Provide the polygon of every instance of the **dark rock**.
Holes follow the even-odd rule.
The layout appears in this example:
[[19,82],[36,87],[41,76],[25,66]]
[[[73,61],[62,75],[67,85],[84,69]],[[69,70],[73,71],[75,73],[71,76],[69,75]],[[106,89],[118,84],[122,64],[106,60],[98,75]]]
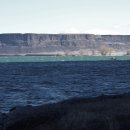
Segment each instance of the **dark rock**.
[[5,114],[0,113],[0,130],[130,130],[130,94],[124,94],[126,95],[112,96],[102,96],[95,98],[82,98],[72,99],[53,104],[49,104],[41,106],[34,107],[30,106],[19,106],[12,109],[9,113]]
[[5,123],[6,125],[7,115],[3,113],[0,113],[0,130],[3,130]]

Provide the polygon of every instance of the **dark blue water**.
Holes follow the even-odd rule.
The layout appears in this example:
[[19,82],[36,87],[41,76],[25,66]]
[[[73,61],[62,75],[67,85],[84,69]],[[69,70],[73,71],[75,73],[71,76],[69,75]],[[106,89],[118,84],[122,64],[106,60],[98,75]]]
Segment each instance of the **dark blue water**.
[[0,111],[8,111],[12,107],[18,105],[28,105],[26,104],[38,105],[46,103],[55,102],[74,97],[86,96],[89,97],[97,96],[103,94],[118,94],[128,92],[130,92],[130,61],[82,61],[80,62],[67,62],[33,63],[1,63],[0,66]]

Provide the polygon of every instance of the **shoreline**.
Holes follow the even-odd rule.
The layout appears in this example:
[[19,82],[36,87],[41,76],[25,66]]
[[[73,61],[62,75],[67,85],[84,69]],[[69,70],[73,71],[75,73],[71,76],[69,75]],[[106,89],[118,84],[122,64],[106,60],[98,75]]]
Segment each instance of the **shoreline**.
[[130,118],[130,93],[129,93],[124,94],[111,96],[104,96],[104,95],[94,98],[75,98],[63,101],[56,103],[49,104],[38,106],[17,106],[13,108],[7,113],[1,113],[0,116],[0,130],[45,130],[97,130],[130,130],[130,122],[129,124]]
[[121,57],[126,56],[126,57],[130,56],[130,55],[64,55],[60,54],[62,55],[58,54],[54,55],[56,54],[0,54],[0,56],[75,56],[73,57],[79,56],[83,56],[94,57],[98,56],[96,57]]

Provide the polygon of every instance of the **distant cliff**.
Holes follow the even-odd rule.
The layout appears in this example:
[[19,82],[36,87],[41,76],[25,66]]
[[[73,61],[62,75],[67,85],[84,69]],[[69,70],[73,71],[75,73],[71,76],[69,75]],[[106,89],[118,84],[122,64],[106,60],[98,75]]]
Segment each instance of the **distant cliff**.
[[[26,34],[20,34],[16,33],[18,34],[0,34],[0,54],[61,54],[59,53],[65,54],[74,53],[78,52],[82,54],[90,54],[90,51],[94,54],[98,52],[102,46],[105,46],[110,48],[115,52],[128,52],[130,49],[130,35],[103,35],[83,34],[30,34],[32,33]],[[86,52],[88,51],[89,53]]]

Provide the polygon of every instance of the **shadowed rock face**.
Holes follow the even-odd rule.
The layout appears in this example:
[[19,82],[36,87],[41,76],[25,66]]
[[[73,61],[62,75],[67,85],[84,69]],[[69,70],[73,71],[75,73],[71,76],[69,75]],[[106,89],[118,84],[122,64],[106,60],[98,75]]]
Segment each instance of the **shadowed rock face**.
[[83,49],[95,49],[99,48],[102,44],[106,44],[115,49],[120,50],[130,50],[130,35],[101,35],[83,34],[0,34],[0,54],[17,54],[26,53],[24,54],[33,53],[40,53],[47,52],[45,53],[51,52],[64,51],[68,50],[71,51]]
[[53,104],[49,104],[41,106],[34,107],[30,106],[20,106],[12,108],[9,113],[5,114],[0,113],[0,130],[130,130],[130,94],[124,94],[126,95],[112,96],[102,96],[95,98],[88,99],[86,98],[72,99]]

